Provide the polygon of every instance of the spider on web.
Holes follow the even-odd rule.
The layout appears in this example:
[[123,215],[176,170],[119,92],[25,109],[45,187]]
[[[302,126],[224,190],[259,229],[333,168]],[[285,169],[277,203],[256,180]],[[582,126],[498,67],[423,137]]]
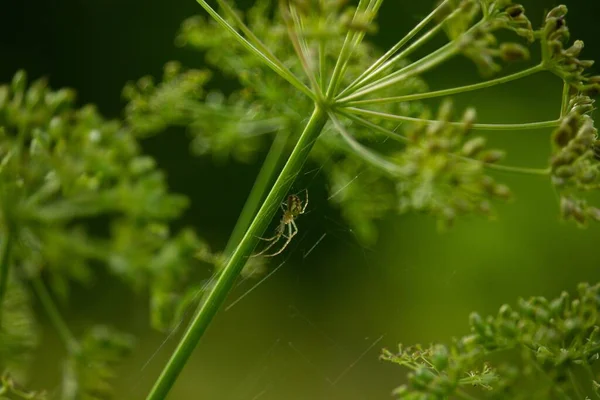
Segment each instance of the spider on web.
[[[298,228],[294,220],[300,215],[304,213],[308,204],[308,190],[305,189],[305,198],[304,203],[300,198],[300,197],[294,194],[288,196],[286,203],[281,205],[283,211],[283,215],[277,228],[274,236],[270,238],[264,238],[260,237],[260,239],[271,243],[259,253],[252,255],[252,257],[261,256],[278,243],[282,237],[287,239],[286,240],[282,247],[275,253],[264,255],[264,257],[272,257],[282,253],[291,241],[294,236],[298,233]],[[286,232],[286,226],[287,228],[287,235]]]

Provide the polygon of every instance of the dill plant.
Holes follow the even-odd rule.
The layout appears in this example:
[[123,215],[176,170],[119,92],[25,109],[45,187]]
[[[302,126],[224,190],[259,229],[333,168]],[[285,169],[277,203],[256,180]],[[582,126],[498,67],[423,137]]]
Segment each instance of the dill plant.
[[[55,300],[68,298],[70,283],[91,281],[95,265],[102,265],[136,290],[149,292],[153,327],[170,329],[186,305],[198,302],[189,280],[198,263],[213,265],[215,273],[187,330],[146,399],[164,399],[244,267],[258,267],[265,259],[250,258],[306,161],[321,166],[341,213],[363,243],[372,244],[377,238],[376,221],[391,212],[424,211],[434,216],[444,228],[466,214],[493,215],[493,201],[510,199],[510,189],[490,176],[492,170],[547,177],[560,197],[560,214],[582,226],[600,218],[600,209],[587,202],[587,192],[598,189],[600,145],[592,119],[593,99],[600,90],[600,78],[587,73],[593,62],[580,58],[583,42],[570,42],[565,5],[550,10],[540,28],[534,30],[522,7],[509,0],[445,0],[384,54],[363,39],[377,29],[375,19],[384,0],[361,0],[354,6],[340,0],[259,1],[243,13],[224,0],[216,0],[217,8],[198,0],[208,15],[184,21],[176,43],[205,52],[210,70],[186,69],[177,62],[167,63],[159,83],[148,76],[126,86],[122,95],[128,100],[123,121],[107,121],[91,106],[76,108],[72,90],[51,91],[42,80],[27,86],[24,72],[17,73],[11,84],[0,87],[0,211],[2,251],[0,261],[0,361],[5,371],[0,394],[12,398],[43,398],[46,394],[24,391],[15,382],[25,380],[24,361],[37,344],[29,294],[36,295],[65,345],[64,382],[59,399],[91,399],[109,396],[112,368],[132,346],[132,337],[99,326],[76,338],[61,316]],[[539,298],[520,303],[518,312],[504,306],[497,319],[472,316],[473,334],[448,347],[443,345],[384,353],[384,359],[412,368],[411,385],[396,390],[397,396],[408,399],[477,398],[460,387],[467,385],[483,387],[488,398],[533,398],[584,390],[575,379],[565,383],[572,364],[588,368],[597,357],[597,286],[580,288],[580,300],[559,299],[551,302]],[[174,233],[169,227],[188,205],[185,197],[170,193],[153,159],[141,153],[138,139],[158,134],[171,125],[188,129],[194,154],[247,161],[265,144],[265,137],[274,136],[268,155],[224,251],[214,252],[188,228]],[[457,112],[448,97],[511,82],[545,71],[553,73],[563,85],[562,105],[553,121],[478,123],[474,107]],[[537,167],[500,164],[504,151],[487,147],[485,138],[473,132],[543,129],[553,130],[549,165]],[[485,81],[432,92],[422,75],[459,55],[472,59]],[[480,361],[493,351],[522,348],[524,371],[540,369],[554,385],[541,394],[535,387],[513,387],[514,365],[496,371]],[[240,88],[226,94],[207,88],[212,72],[237,79]],[[448,37],[448,43],[418,59],[414,53],[441,33]],[[525,65],[519,72],[498,76],[507,62]],[[422,100],[444,98],[438,110],[432,111]],[[382,137],[389,139],[384,147],[375,142]],[[501,40],[507,30],[511,41]]]

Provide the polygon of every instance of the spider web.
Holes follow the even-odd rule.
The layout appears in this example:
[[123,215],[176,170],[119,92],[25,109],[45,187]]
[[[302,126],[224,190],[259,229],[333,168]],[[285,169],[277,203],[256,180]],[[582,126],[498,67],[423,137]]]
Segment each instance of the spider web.
[[[280,255],[273,258],[268,272],[257,279],[243,278],[239,280],[221,312],[223,319],[235,320],[239,314],[261,314],[266,308],[255,305],[266,299],[274,329],[262,332],[265,336],[252,356],[248,356],[245,361],[253,360],[232,386],[221,388],[220,398],[236,400],[249,399],[278,399],[292,388],[297,388],[298,398],[287,392],[286,398],[359,399],[369,398],[365,394],[346,388],[361,366],[375,363],[384,335],[380,332],[365,332],[369,328],[356,328],[337,333],[328,326],[322,326],[327,311],[315,312],[314,304],[306,304],[303,288],[307,286],[305,281],[314,273],[317,263],[332,247],[341,253],[355,252],[360,256],[355,259],[354,268],[368,268],[372,251],[361,246],[352,230],[338,216],[331,213],[322,204],[338,195],[355,183],[362,173],[360,172],[343,187],[323,198],[323,193],[318,190],[322,183],[317,181],[322,175],[323,166],[305,171],[289,193],[307,191],[311,194],[307,211],[296,219],[299,232]],[[193,309],[186,312],[173,331],[169,333],[141,367],[138,375],[147,375],[147,370],[160,368],[168,355],[167,349],[174,345],[182,327],[189,320]],[[214,346],[220,346],[228,354],[226,343],[218,342]],[[205,349],[210,338],[204,338],[200,346]],[[274,225],[281,217],[281,209],[274,217]],[[186,368],[194,369],[193,358]],[[140,376],[132,390],[142,381]],[[287,295],[282,295],[281,290],[287,291]],[[197,295],[197,301],[201,295],[200,290]]]

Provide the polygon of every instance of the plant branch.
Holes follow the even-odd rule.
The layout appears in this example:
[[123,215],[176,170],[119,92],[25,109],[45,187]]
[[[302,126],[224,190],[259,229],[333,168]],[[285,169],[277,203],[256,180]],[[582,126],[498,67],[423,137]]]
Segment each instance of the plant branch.
[[79,344],[70,330],[63,318],[44,283],[40,277],[36,277],[32,279],[32,286],[41,303],[43,308],[59,336],[69,354],[72,355],[76,354],[79,350]]
[[[483,163],[484,167],[491,170],[521,174],[528,175],[548,176],[551,172],[550,168],[546,168],[542,169],[522,167],[512,166],[499,164]],[[472,159],[466,158],[469,160],[476,161]]]
[[430,22],[435,18],[440,11],[448,4],[450,0],[445,0],[424,19],[419,22],[416,26],[366,70],[341,92],[338,97],[341,97],[351,92],[358,87],[362,86],[390,66],[399,60],[407,56],[432,37],[443,27],[445,20],[455,13],[457,10],[454,11],[441,22],[424,35],[403,52],[397,55],[390,60],[389,59]]
[[311,62],[308,47],[304,37],[302,23],[296,9],[290,3],[288,8],[284,6],[284,2],[280,1],[280,6],[281,14],[286,26],[288,34],[294,48],[295,52],[299,59],[305,73],[311,84],[313,91],[317,92],[317,91],[321,92],[320,87],[316,79],[314,66]]
[[342,103],[359,98],[373,92],[387,88],[407,79],[425,72],[430,69],[435,67],[458,53],[459,48],[456,42],[450,42],[444,46],[415,62],[370,84],[359,90],[337,101]]
[[[473,124],[472,126],[474,130],[510,130],[514,131],[519,130],[528,130],[557,127],[560,123],[560,120],[553,120],[549,121],[545,121],[528,123],[514,124]],[[344,107],[341,109],[355,114],[371,116],[399,122],[411,122],[432,124],[440,121],[438,121],[397,115],[351,107]],[[449,124],[457,126],[462,126],[465,124],[461,122],[448,122]]]
[[234,18],[238,23],[243,32],[247,34],[255,43],[253,44],[241,35],[204,0],[196,0],[210,15],[214,20],[226,30],[230,32],[243,47],[261,60],[280,76],[310,98],[315,100],[315,94],[290,71],[284,65],[281,61],[274,57],[253,33],[243,23],[231,8],[222,0],[218,0],[220,6]]
[[[522,174],[548,176],[551,172],[549,168],[541,169],[504,165],[488,163],[483,163],[484,167],[493,170]],[[340,114],[368,128],[371,128],[384,134],[389,138],[403,142],[409,141],[406,137],[394,131],[389,130],[362,118],[352,114],[340,111]],[[454,154],[455,156],[467,161],[476,162],[480,163],[483,161]]]
[[440,97],[449,96],[472,91],[483,89],[517,80],[545,70],[546,68],[541,64],[535,66],[519,72],[499,78],[475,84],[462,86],[448,89],[402,96],[369,99],[353,101],[344,104],[344,106],[353,106],[369,104],[380,104],[405,102]]
[[[334,95],[335,91],[340,83],[343,72],[348,59],[354,50],[351,48],[357,44],[353,42],[355,38],[356,32],[352,31],[348,31],[334,67],[332,74],[326,93],[326,97],[330,98]],[[360,0],[353,17],[353,23],[357,18],[357,16],[365,7],[366,0]]]
[[275,212],[288,192],[325,124],[327,120],[326,114],[320,107],[316,107],[292,152],[276,181],[249,228],[227,262],[216,283],[208,295],[206,300],[200,307],[154,386],[146,399],[151,400],[164,400],[192,353],[197,344],[224,301],[257,243],[260,237],[268,226]]
[[566,115],[568,111],[569,99],[570,86],[567,82],[563,80],[563,84],[562,97],[560,115],[561,118],[565,116]]
[[402,174],[400,167],[380,156],[371,150],[362,145],[349,134],[344,127],[333,113],[328,113],[334,125],[342,137],[351,148],[365,161],[376,168],[383,171],[388,174],[393,176],[397,176]]

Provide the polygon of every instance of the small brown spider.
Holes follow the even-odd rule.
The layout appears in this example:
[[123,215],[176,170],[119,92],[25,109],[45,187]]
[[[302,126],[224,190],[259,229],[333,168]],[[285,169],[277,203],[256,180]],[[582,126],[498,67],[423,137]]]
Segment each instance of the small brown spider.
[[[305,189],[305,201],[303,202],[298,196],[293,194],[288,196],[285,206],[282,204],[283,215],[277,228],[275,236],[268,238],[258,238],[271,243],[261,252],[251,256],[254,257],[262,255],[274,246],[283,237],[287,239],[283,246],[275,253],[266,255],[263,257],[272,257],[278,255],[286,248],[293,238],[298,232],[298,228],[294,220],[300,215],[304,213],[308,203],[308,191]],[[287,228],[287,236],[286,233],[286,226]]]

